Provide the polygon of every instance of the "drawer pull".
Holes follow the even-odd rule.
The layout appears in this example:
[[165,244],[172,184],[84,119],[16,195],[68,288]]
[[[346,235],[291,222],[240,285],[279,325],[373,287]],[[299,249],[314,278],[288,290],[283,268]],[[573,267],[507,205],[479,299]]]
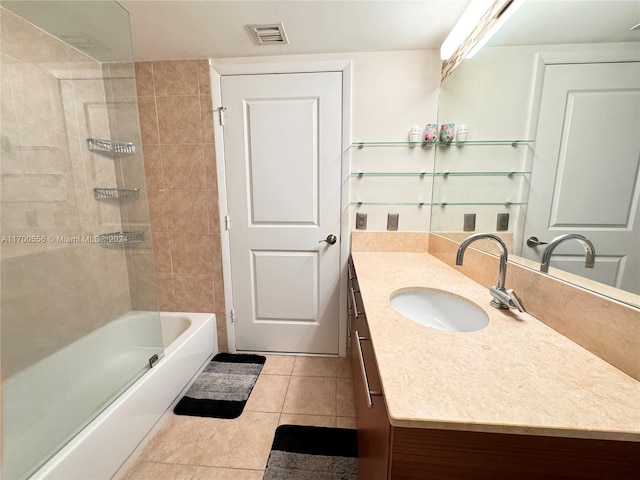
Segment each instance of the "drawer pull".
[[368,408],[373,408],[373,404],[372,395],[376,395],[380,396],[383,393],[370,390],[369,382],[363,355],[361,343],[362,340],[369,340],[365,337],[361,337],[358,331],[356,329],[355,334],[357,341],[357,347],[364,387],[366,400]]
[[354,313],[355,318],[359,318],[359,314],[356,301],[355,292],[353,288],[350,288],[350,292],[352,301],[352,306]]

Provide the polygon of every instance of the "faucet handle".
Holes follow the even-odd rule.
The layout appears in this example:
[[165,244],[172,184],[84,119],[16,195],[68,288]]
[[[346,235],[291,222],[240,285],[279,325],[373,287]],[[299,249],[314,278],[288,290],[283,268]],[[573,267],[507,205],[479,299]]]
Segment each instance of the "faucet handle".
[[509,304],[510,306],[515,308],[519,311],[522,312],[526,312],[520,301],[515,293],[513,289],[509,289],[506,291],[509,297]]
[[524,308],[517,297],[512,288],[507,290],[502,289],[497,286],[490,287],[490,292],[494,299],[492,300],[491,305],[498,308],[502,308],[506,309],[511,308],[515,308],[521,312],[525,312]]

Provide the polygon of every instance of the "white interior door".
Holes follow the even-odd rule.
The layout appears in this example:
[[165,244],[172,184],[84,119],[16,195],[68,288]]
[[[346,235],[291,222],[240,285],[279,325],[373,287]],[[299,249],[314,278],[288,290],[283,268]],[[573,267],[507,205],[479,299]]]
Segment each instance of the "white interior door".
[[242,351],[287,352],[326,354],[338,354],[340,245],[322,241],[330,235],[340,236],[340,221],[342,102],[342,74],[338,72],[222,76],[221,81],[222,103],[225,107],[224,142],[230,234],[231,270],[236,349]]
[[[596,265],[594,269],[584,269],[584,249],[576,241],[569,241],[554,250],[551,266],[635,293],[640,293],[640,211],[638,207],[640,158],[640,62],[619,63],[547,65],[545,69],[529,201],[524,239],[535,236],[543,242],[565,233],[580,233],[590,239],[596,248]],[[523,256],[540,261],[544,246],[533,248],[523,245]]]

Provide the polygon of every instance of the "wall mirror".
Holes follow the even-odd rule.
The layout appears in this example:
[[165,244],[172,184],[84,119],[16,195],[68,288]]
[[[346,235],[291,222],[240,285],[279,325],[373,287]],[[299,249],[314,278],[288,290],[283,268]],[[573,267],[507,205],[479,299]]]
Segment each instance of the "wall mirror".
[[487,231],[502,234],[510,247],[510,260],[538,270],[547,241],[569,232],[584,235],[596,246],[595,268],[585,268],[585,249],[576,239],[564,242],[552,251],[549,274],[636,306],[640,305],[640,4],[635,1],[551,1],[527,0],[480,52],[461,63],[440,87],[439,122],[467,126],[466,141],[460,136],[448,146],[440,146],[436,153],[436,174],[433,187],[441,202],[432,207],[431,231],[457,241],[474,232]]

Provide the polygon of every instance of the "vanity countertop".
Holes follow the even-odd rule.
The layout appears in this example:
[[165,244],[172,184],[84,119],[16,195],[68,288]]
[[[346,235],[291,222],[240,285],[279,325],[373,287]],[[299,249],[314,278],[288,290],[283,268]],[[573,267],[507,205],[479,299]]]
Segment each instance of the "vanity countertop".
[[[353,252],[353,257],[391,424],[398,427],[431,428],[583,438],[640,441],[640,383],[528,314],[501,310],[489,306],[490,295],[487,289],[427,253]],[[463,333],[440,331],[416,324],[397,313],[388,300],[395,290],[416,286],[444,290],[465,297],[485,310],[489,317],[489,325],[480,331]]]

